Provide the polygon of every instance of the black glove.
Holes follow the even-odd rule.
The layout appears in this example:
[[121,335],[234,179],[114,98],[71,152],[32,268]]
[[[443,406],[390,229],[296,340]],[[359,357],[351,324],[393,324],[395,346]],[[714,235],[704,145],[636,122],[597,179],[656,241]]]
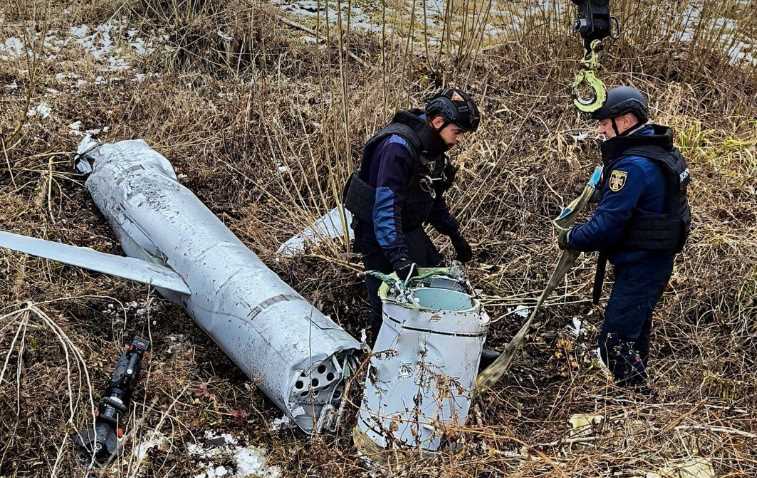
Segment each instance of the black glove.
[[567,228],[569,229],[564,229],[559,231],[558,238],[558,245],[561,250],[569,249],[569,239],[572,228]]
[[458,232],[456,232],[450,236],[451,241],[456,253],[456,259],[464,263],[469,262],[473,257],[473,252],[471,247],[461,234]]
[[414,277],[418,275],[418,269],[417,265],[411,262],[407,261],[403,261],[395,267],[395,271],[398,277],[401,281],[406,282],[410,278]]

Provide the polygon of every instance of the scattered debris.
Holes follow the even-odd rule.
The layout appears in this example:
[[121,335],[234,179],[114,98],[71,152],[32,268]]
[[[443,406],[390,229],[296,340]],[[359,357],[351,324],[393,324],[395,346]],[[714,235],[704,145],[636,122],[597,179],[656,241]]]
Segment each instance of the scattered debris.
[[384,319],[373,350],[356,427],[353,433],[354,444],[361,454],[371,456],[377,448],[384,449],[394,446],[436,451],[443,446],[454,446],[455,440],[447,431],[466,424],[481,355],[490,320],[479,301],[474,298],[465,277],[451,269],[421,269],[418,277],[406,286],[400,281],[390,276],[379,277],[384,283],[379,290],[383,305]]
[[345,229],[351,240],[353,236],[351,225],[352,223],[352,214],[343,208],[345,224],[344,226],[340,208],[334,208],[300,233],[292,237],[282,244],[277,251],[277,254],[286,257],[292,257],[304,253],[306,245],[310,245],[317,244],[326,239],[331,239],[344,236]]

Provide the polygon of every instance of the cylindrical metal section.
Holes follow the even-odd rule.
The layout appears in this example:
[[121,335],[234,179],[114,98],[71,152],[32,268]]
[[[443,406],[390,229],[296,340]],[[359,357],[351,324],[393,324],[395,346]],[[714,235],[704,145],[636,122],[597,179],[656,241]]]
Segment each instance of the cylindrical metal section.
[[[86,184],[97,206],[112,225],[126,254],[167,265],[181,276],[193,293],[188,296],[162,291],[164,296],[183,305],[194,320],[268,397],[306,431],[312,431],[324,405],[330,404],[343,379],[345,361],[359,349],[359,343],[335,323],[316,309],[274,273],[227,228],[193,193],[178,182],[170,162],[141,140],[135,140],[97,146],[86,154],[95,164]],[[84,143],[79,151],[88,149]]]
[[375,345],[358,419],[356,434],[367,437],[379,447],[417,447],[430,451],[438,450],[445,440],[448,431],[466,422],[479,362],[490,319],[482,309],[479,301],[455,287],[450,287],[449,280],[432,280],[432,287],[422,287],[410,290],[414,303],[402,303],[383,297],[383,323]]

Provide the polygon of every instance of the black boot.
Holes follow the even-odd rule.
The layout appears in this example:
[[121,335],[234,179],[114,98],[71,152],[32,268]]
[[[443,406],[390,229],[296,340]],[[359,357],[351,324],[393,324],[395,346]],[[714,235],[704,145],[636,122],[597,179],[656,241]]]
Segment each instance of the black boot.
[[479,373],[484,370],[496,360],[500,356],[500,352],[497,352],[496,350],[484,348],[482,351],[481,357],[479,365],[479,370],[478,368]]

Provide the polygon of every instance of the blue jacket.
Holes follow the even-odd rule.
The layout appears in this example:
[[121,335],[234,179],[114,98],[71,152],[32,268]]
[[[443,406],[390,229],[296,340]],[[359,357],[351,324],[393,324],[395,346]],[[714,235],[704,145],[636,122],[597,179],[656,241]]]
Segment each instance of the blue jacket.
[[[403,231],[403,214],[409,189],[415,173],[414,162],[418,160],[412,156],[411,148],[403,137],[392,134],[380,142],[375,148],[372,155],[368,159],[370,164],[364,165],[368,171],[368,184],[375,188],[375,201],[372,215],[373,221],[372,228],[376,241],[383,250],[387,258],[392,264],[408,259],[409,255]],[[458,233],[460,227],[451,215],[441,190],[438,190],[428,217],[428,222],[441,233],[447,235]]]
[[[662,214],[665,210],[665,177],[660,167],[651,160],[640,156],[629,155],[609,159],[605,166],[598,207],[588,222],[574,227],[571,231],[568,242],[570,248],[582,251],[595,251],[602,250],[610,252],[607,259],[616,266],[657,259],[661,256],[670,256],[669,252],[634,250],[624,250],[616,246],[622,239],[635,209]],[[634,135],[652,136],[655,132],[650,124],[639,129]]]

